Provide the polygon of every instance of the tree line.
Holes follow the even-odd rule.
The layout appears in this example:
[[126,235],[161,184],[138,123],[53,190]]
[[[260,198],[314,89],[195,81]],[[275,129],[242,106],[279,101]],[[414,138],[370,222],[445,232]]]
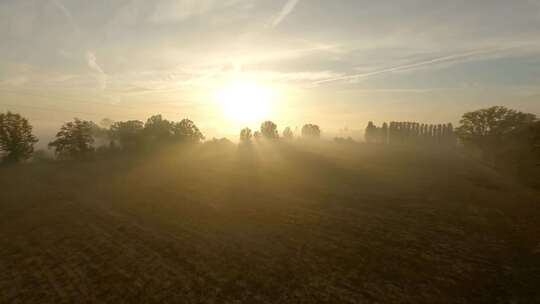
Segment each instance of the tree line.
[[370,121],[365,131],[365,140],[369,143],[394,144],[442,144],[446,146],[456,146],[457,138],[452,124],[427,124],[415,122],[389,122],[391,124],[383,123],[381,127],[376,126]]
[[[55,139],[48,144],[48,148],[54,150],[57,159],[82,159],[90,157],[97,149],[106,150],[133,152],[169,144],[185,143],[196,144],[204,141],[205,137],[193,121],[186,119],[176,122],[165,119],[160,115],[153,115],[144,122],[137,120],[120,121],[116,122],[105,118],[99,125],[91,121],[76,118],[72,121],[64,123],[56,134]],[[28,119],[16,113],[9,112],[0,114],[0,156],[4,155],[2,161],[7,162],[19,162],[31,158],[34,152],[34,147],[38,140],[32,132],[33,128]],[[241,129],[240,138],[241,143],[247,143],[253,140],[275,140],[279,139],[290,140],[294,139],[294,133],[290,127],[286,127],[280,137],[276,124],[271,121],[266,121],[261,124],[260,129],[254,132],[248,128]],[[301,131],[302,138],[317,139],[321,136],[320,126],[313,124],[305,124]]]
[[[253,142],[251,140],[258,140],[262,139],[273,140],[281,139],[288,140],[293,140],[295,136],[294,133],[290,127],[286,127],[283,131],[281,137],[280,136],[278,131],[277,126],[274,122],[270,121],[264,121],[261,125],[259,130],[253,132],[250,128],[245,128],[240,131],[240,137],[239,135],[240,142],[244,144]],[[301,130],[301,138],[306,139],[320,139],[321,135],[321,130],[319,126],[314,124],[305,124]]]
[[[485,160],[495,165],[503,163],[518,163],[529,166],[533,160],[537,163],[540,158],[540,122],[534,114],[525,113],[499,106],[464,113],[456,130],[451,124],[425,124],[414,122],[398,122],[384,123],[379,128],[369,121],[364,138],[369,143],[396,144],[412,144],[416,145],[433,144],[438,146],[453,147],[458,144],[466,149],[479,152]],[[163,144],[186,143],[200,143],[206,138],[192,120],[186,119],[177,122],[165,119],[160,115],[153,115],[144,122],[136,120],[114,122],[107,119],[99,125],[91,121],[75,119],[62,125],[55,138],[47,147],[53,150],[58,158],[83,158],[92,154],[96,149],[96,141],[100,142],[102,148],[124,151],[129,151],[152,148]],[[26,118],[16,113],[0,113],[0,154],[5,162],[19,162],[30,158],[34,152],[34,147],[38,140],[32,132],[32,126]],[[290,127],[286,127],[280,136],[276,124],[271,121],[266,121],[261,124],[260,129],[255,131],[245,128],[240,131],[240,143],[247,143],[257,140],[292,140],[295,135]],[[313,124],[306,124],[301,129],[299,136],[304,139],[318,139],[322,136],[320,126]],[[353,140],[343,140],[349,142]]]
[[[90,156],[96,149],[95,141],[101,141],[101,147],[105,149],[130,151],[167,144],[178,143],[198,143],[204,140],[204,136],[192,120],[186,119],[177,122],[166,120],[160,114],[149,117],[146,122],[135,120],[114,122],[106,119],[101,126],[93,122],[76,118],[72,121],[64,123],[56,135],[54,140],[48,144],[49,149],[53,149],[57,157],[61,159],[80,159]],[[39,141],[32,133],[33,128],[27,119],[19,114],[9,112],[0,114],[0,152],[4,153],[3,162],[19,162],[30,158],[34,152],[34,145]]]
[[479,155],[484,161],[498,168],[510,169],[521,175],[527,175],[533,167],[540,166],[540,122],[534,114],[526,113],[500,106],[489,107],[463,114],[459,125],[455,130],[451,123],[443,124],[423,124],[415,122],[399,122],[383,123],[380,128],[370,121],[365,131],[365,139],[367,143],[430,145],[449,147],[459,146],[475,155]]

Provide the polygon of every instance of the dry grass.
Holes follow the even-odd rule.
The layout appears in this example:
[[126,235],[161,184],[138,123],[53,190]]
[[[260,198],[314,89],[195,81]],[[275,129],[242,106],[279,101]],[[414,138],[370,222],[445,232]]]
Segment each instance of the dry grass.
[[0,169],[0,303],[388,303],[540,303],[540,217],[538,192],[519,186],[460,156],[441,152],[356,145],[277,145],[261,144],[253,147],[207,145],[168,151],[158,155],[135,158],[118,158],[82,163],[42,163]]

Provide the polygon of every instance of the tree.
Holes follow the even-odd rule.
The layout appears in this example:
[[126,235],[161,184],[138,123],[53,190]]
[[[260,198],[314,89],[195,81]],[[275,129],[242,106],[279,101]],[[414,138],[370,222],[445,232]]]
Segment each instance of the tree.
[[18,114],[9,112],[5,113],[0,113],[0,151],[6,153],[5,160],[16,162],[30,158],[30,157],[34,151],[34,146],[38,141],[36,137],[32,134],[32,127],[27,119]]
[[113,123],[110,127],[109,134],[111,141],[118,142],[123,149],[131,150],[139,147],[142,143],[142,136],[144,128],[144,122],[136,120],[130,120],[132,121],[119,122]]
[[456,145],[456,137],[454,132],[454,128],[451,122],[446,125],[446,141],[447,145],[451,147],[455,147]]
[[172,125],[172,135],[175,141],[195,143],[199,143],[206,138],[204,136],[200,131],[193,121],[188,119],[184,119],[179,122]]
[[303,138],[318,139],[319,139],[321,135],[321,131],[319,126],[314,124],[307,124],[303,126],[301,131],[302,135]]
[[540,121],[538,121],[531,125],[531,140],[533,149],[539,157],[540,157]]
[[365,141],[369,143],[371,143],[375,141],[376,137],[376,127],[373,123],[372,121],[369,121],[365,131]]
[[381,143],[386,144],[388,143],[388,133],[389,127],[387,123],[383,123],[380,133],[380,139]]
[[109,129],[115,122],[115,121],[109,118],[105,118],[100,121],[99,126],[105,129]]
[[250,143],[253,136],[252,133],[251,129],[247,128],[245,128],[241,130],[240,135],[240,142],[243,143]]
[[525,113],[499,106],[495,106],[487,109],[482,109],[464,114],[460,122],[461,123],[456,132],[459,137],[466,146],[472,146],[480,149],[486,158],[491,161],[495,161],[498,153],[502,151],[510,142],[518,138],[521,138],[523,133],[535,122],[536,118],[534,114]]
[[147,139],[152,142],[160,142],[169,141],[173,134],[173,123],[165,119],[163,119],[161,115],[154,115],[147,119],[147,121],[144,126],[144,134]]
[[277,126],[274,122],[270,121],[266,121],[261,124],[261,129],[260,131],[262,136],[267,139],[275,139],[279,138],[278,132],[277,130]]
[[93,145],[94,141],[93,132],[95,124],[90,121],[85,121],[75,118],[74,121],[65,123],[56,135],[56,140],[50,143],[49,144],[49,148],[54,148],[56,155],[62,158],[82,158],[87,156],[94,151]]
[[294,138],[294,134],[290,127],[286,127],[283,132],[283,138],[287,140],[292,140]]
[[259,140],[262,138],[261,132],[259,131],[255,131],[253,134],[253,138],[258,141]]

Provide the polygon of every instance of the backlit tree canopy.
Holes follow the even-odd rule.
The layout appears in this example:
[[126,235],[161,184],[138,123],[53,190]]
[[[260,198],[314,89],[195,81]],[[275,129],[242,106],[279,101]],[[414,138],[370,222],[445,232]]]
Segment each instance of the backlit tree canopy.
[[0,113],[0,150],[8,155],[4,158],[9,161],[18,161],[28,159],[32,154],[34,150],[34,144],[38,142],[37,138],[32,133],[32,128],[27,119],[18,114],[9,112],[5,113]]

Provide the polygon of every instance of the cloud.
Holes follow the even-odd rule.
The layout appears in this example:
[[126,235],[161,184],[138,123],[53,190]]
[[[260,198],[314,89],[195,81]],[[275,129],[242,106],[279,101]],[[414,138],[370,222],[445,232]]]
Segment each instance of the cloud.
[[278,26],[290,13],[292,13],[299,1],[300,0],[288,0],[288,1],[284,6],[281,11],[274,19],[272,23],[272,27],[274,28]]
[[107,76],[103,69],[101,68],[97,62],[97,59],[94,52],[88,51],[87,54],[87,61],[88,67],[97,73],[97,79],[100,85],[100,87],[103,91],[106,88],[107,84]]
[[361,73],[326,79],[324,80],[316,81],[315,84],[322,84],[340,81],[353,81],[382,74],[396,72],[401,72],[423,68],[445,63],[458,63],[470,59],[499,52],[506,49],[498,48],[496,49],[482,49],[448,55],[418,62],[401,65],[377,70],[370,72]]

